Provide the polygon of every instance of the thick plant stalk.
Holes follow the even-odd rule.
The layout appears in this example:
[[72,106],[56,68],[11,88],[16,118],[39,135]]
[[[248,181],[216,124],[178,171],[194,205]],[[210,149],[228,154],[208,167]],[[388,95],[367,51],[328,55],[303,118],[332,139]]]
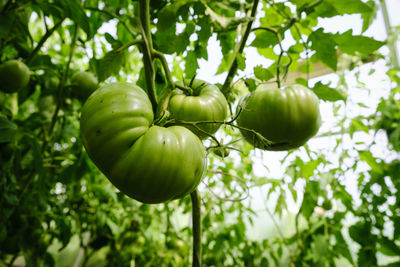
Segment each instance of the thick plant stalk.
[[141,25],[142,34],[144,42],[143,51],[143,59],[145,74],[146,85],[149,97],[151,101],[153,107],[153,111],[156,112],[157,108],[157,98],[155,86],[155,74],[153,61],[152,56],[152,50],[153,50],[151,33],[150,24],[150,17],[149,6],[150,0],[139,0],[139,14]]
[[197,189],[191,193],[192,207],[193,240],[193,256],[192,267],[200,267],[201,265],[201,217],[200,198],[199,194]]

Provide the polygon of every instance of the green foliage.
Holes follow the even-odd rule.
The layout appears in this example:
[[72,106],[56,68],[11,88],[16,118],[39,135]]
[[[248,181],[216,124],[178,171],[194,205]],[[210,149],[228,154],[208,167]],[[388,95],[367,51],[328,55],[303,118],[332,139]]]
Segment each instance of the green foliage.
[[[365,32],[375,19],[381,1],[339,0],[237,1],[151,0],[149,14],[151,46],[160,53],[152,53],[156,101],[158,108],[167,106],[171,80],[189,79],[201,74],[201,61],[214,58],[217,53],[223,55],[216,74],[233,73],[227,91],[223,91],[230,107],[230,114],[214,137],[203,142],[208,152],[208,170],[199,187],[202,215],[202,258],[205,266],[398,266],[400,259],[400,162],[397,155],[400,150],[400,73],[398,68],[389,66],[387,88],[392,90],[374,108],[353,98],[344,75],[350,68],[354,77],[359,78],[358,64],[383,58],[379,49],[387,43],[362,35],[354,35],[351,29],[332,33],[319,26],[319,19],[354,14],[362,18],[361,32]],[[192,249],[191,206],[189,197],[157,205],[143,204],[129,198],[116,189],[96,167],[83,147],[80,129],[82,103],[74,98],[70,82],[73,74],[82,71],[93,72],[102,84],[117,80],[137,83],[149,96],[153,89],[147,85],[143,59],[147,49],[139,16],[141,1],[104,0],[54,0],[50,1],[0,0],[0,63],[16,59],[26,64],[31,72],[30,82],[16,93],[0,95],[0,266],[142,266],[190,266]],[[293,73],[303,72],[309,78],[317,61],[338,72],[338,84],[323,82],[309,83],[308,79],[296,79],[302,85],[314,84],[312,89],[322,103],[331,110],[337,124],[328,130],[323,123],[318,138],[327,146],[317,149],[312,144],[287,152],[262,152],[243,141],[235,121],[239,98],[263,83],[284,87]],[[267,61],[256,62],[249,72],[250,48]],[[380,138],[388,141],[383,156],[375,151]],[[168,112],[160,113],[155,123],[168,123]],[[369,114],[352,112],[354,101],[362,110],[373,109]],[[214,37],[220,46],[207,49]],[[357,84],[368,94],[368,84]],[[259,2],[258,8],[252,17],[253,4]],[[250,21],[252,26],[243,40]]]

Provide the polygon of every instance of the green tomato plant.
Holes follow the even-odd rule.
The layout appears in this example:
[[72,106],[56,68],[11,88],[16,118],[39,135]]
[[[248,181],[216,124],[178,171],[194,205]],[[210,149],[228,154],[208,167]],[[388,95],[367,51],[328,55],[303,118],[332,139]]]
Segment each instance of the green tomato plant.
[[[342,73],[349,67],[357,74],[358,64],[381,59],[378,49],[386,43],[351,31],[332,33],[319,26],[320,19],[331,20],[347,14],[358,14],[362,21],[362,33],[369,28],[382,1],[265,1],[189,1],[149,0],[127,1],[59,0],[55,1],[9,0],[0,2],[0,88],[0,227],[0,266],[26,265],[35,266],[376,266],[398,266],[400,226],[398,209],[400,185],[397,181],[400,165],[396,155],[385,158],[374,153],[382,130],[389,138],[388,150],[393,154],[399,151],[398,102],[398,68],[392,67],[387,72],[392,88],[389,101],[382,99],[376,113],[355,117],[348,113],[347,105],[352,104],[351,87],[343,76],[337,84],[309,83],[319,67]],[[307,141],[318,133],[322,119],[318,106],[328,101],[338,122],[334,129],[323,130],[316,138],[330,138],[336,146],[319,149],[307,145]],[[214,84],[202,76],[203,63],[218,57],[222,59],[218,64]],[[346,183],[353,173],[358,198],[354,202]],[[256,62],[251,70],[254,52],[265,59],[267,63]],[[304,72],[294,86],[289,76]],[[358,140],[358,132],[369,135],[372,141]],[[346,66],[339,55],[351,57],[351,66]],[[271,171],[280,160],[280,177]],[[344,146],[344,139],[353,141],[353,146]],[[216,41],[218,45],[215,50],[208,47]],[[365,109],[366,103],[356,103]]]

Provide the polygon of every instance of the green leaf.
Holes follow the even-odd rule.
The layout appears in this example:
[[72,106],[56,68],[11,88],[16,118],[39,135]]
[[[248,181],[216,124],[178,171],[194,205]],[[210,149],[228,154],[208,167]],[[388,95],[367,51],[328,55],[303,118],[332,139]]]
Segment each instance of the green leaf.
[[185,59],[185,76],[191,79],[193,77],[196,75],[196,72],[199,67],[197,60],[197,57],[195,51],[188,51],[187,55]]
[[374,0],[369,0],[366,4],[372,9],[370,10],[372,11],[368,12],[361,13],[361,15],[363,22],[362,28],[362,32],[365,32],[370,26],[376,17],[376,16],[379,6],[377,5],[376,4]]
[[169,54],[177,53],[179,54],[183,53],[186,49],[186,48],[190,43],[189,39],[190,35],[185,31],[178,35],[175,34],[175,30],[172,28],[168,29],[170,30],[165,31],[161,34],[155,36],[154,40],[155,46],[158,50],[164,53]]
[[311,48],[316,51],[315,56],[329,67],[336,71],[337,67],[337,54],[335,46],[336,46],[335,40],[332,38],[332,34],[328,33],[324,33],[322,28],[318,29],[309,35],[308,42],[311,42]]
[[70,18],[85,31],[89,39],[92,37],[89,19],[86,15],[86,14],[79,2],[75,0],[63,0],[59,2],[62,6],[67,16]]
[[254,71],[255,77],[263,81],[267,81],[274,77],[273,73],[272,73],[267,69],[264,68],[260,65],[254,67]]
[[171,4],[169,4],[163,7],[158,14],[157,19],[158,19],[157,24],[157,29],[159,32],[163,32],[171,28],[175,29],[174,25],[175,26],[177,18],[177,13],[180,7],[191,1],[189,0],[177,0],[179,1],[175,1]]
[[250,92],[251,92],[256,90],[257,84],[256,80],[249,78],[247,79],[245,79],[244,82],[246,85],[246,86]]
[[375,51],[385,44],[385,42],[381,42],[369,37],[363,36],[357,35],[359,36],[352,35],[352,29],[342,34],[338,34],[334,35],[334,39],[338,45],[340,50],[345,53],[353,55],[357,52],[363,53],[365,54],[369,54]]
[[329,87],[329,84],[323,84],[320,81],[315,84],[313,88],[311,88],[314,92],[321,100],[334,102],[335,101],[339,101],[341,100],[346,101],[347,96],[342,92],[337,89]]
[[112,75],[117,75],[120,70],[125,62],[125,57],[124,53],[116,53],[114,49],[113,51],[108,52],[99,62],[98,77],[100,82],[103,81]]
[[340,15],[358,13],[371,12],[371,8],[360,0],[324,0],[327,2],[331,4],[336,10]]
[[399,256],[400,254],[400,247],[392,240],[384,236],[382,236],[379,240],[379,242],[381,246],[379,250],[379,251],[385,255],[390,256]]
[[276,34],[270,31],[262,30],[264,31],[258,30],[260,31],[256,32],[256,37],[250,45],[251,46],[258,48],[266,48],[278,44],[278,39]]
[[363,246],[367,246],[372,244],[375,239],[375,238],[371,233],[371,224],[366,222],[357,222],[356,224],[352,225],[349,229],[349,234],[352,239],[358,243]]
[[4,116],[0,116],[0,143],[3,143],[10,142],[14,140],[18,131],[17,125],[14,123],[10,121],[5,117]]
[[237,65],[239,70],[244,70],[246,66],[245,59],[245,58],[244,54],[237,54],[236,59]]
[[361,160],[366,162],[371,168],[374,171],[380,174],[384,173],[383,172],[381,164],[378,163],[370,151],[358,151],[359,155]]

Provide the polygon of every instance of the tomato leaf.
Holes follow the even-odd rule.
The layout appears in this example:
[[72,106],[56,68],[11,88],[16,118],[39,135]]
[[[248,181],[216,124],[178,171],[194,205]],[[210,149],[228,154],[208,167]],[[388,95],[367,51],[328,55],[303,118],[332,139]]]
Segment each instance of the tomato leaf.
[[278,44],[278,39],[276,34],[272,32],[263,30],[265,31],[259,31],[256,33],[256,37],[250,45],[251,46],[258,48],[266,48]]
[[335,41],[332,37],[332,34],[328,33],[324,33],[322,28],[318,29],[309,35],[308,42],[311,42],[311,48],[316,51],[315,56],[329,67],[336,71],[337,67],[337,58],[336,45]]
[[98,77],[99,81],[103,81],[112,75],[118,74],[119,71],[125,62],[125,58],[124,53],[116,53],[115,50],[108,52],[99,62],[98,73]]
[[342,92],[335,88],[329,87],[329,84],[323,84],[320,81],[315,84],[313,88],[311,88],[314,92],[321,100],[334,102],[335,101],[339,101],[341,100],[346,101],[347,96],[346,96],[344,92]]
[[364,3],[360,0],[324,0],[327,2],[331,4],[336,10],[340,15],[358,13],[371,12],[371,7]]
[[92,37],[91,28],[90,29],[89,19],[86,14],[81,5],[75,0],[64,0],[59,2],[62,6],[67,16],[77,23],[85,32],[87,35],[89,40]]
[[196,54],[194,51],[188,51],[186,58],[185,69],[185,76],[188,77],[194,77],[196,74],[196,72],[199,67]]
[[375,51],[385,44],[385,42],[381,42],[369,37],[363,36],[357,35],[359,36],[352,35],[352,29],[342,34],[338,34],[334,35],[334,39],[338,45],[340,50],[345,53],[353,55],[357,52],[361,52],[362,53],[367,54],[371,53]]
[[274,77],[273,73],[267,69],[263,68],[261,65],[257,65],[259,66],[254,67],[254,71],[255,77],[263,81],[267,81]]

